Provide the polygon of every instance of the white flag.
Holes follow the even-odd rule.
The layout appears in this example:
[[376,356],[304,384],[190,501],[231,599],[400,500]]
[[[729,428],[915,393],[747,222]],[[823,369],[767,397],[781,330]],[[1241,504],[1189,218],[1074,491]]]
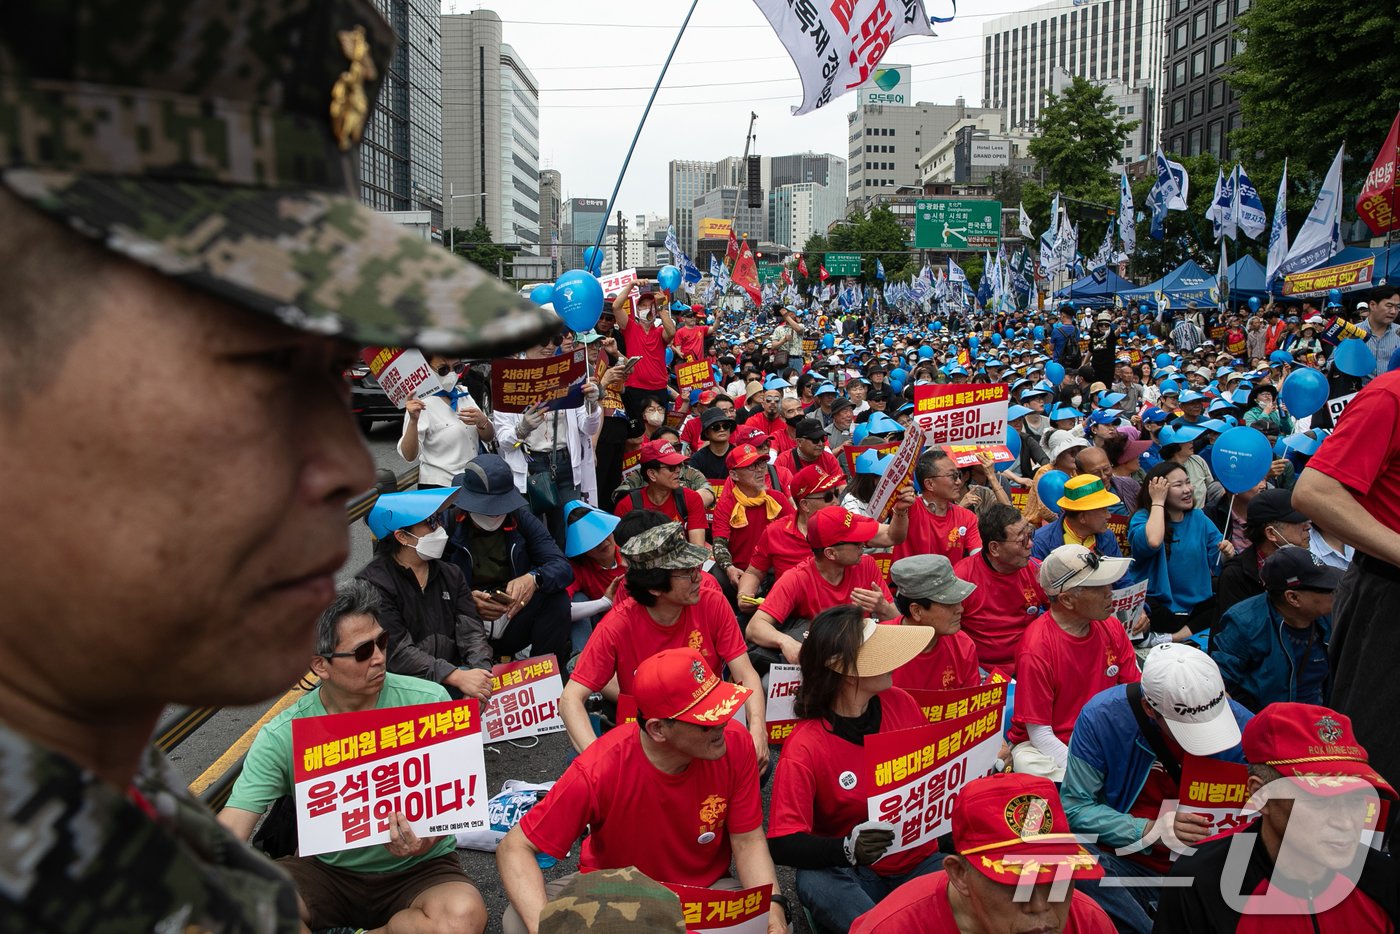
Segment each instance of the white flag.
[[1237,218],[1240,231],[1253,240],[1268,227],[1267,218],[1257,189],[1249,178],[1244,167],[1241,163],[1236,170],[1236,192]]
[[1019,235],[1027,239],[1034,239],[1031,228],[1031,220],[1028,215],[1024,210],[1023,204],[1018,204],[1019,220]]
[[1285,159],[1270,234],[1266,264],[1266,274],[1265,283],[1267,288],[1278,273],[1289,251],[1289,240],[1286,203],[1287,189],[1287,159]]
[[1342,200],[1342,168],[1345,144],[1340,148],[1325,178],[1313,207],[1294,240],[1291,248],[1279,268],[1280,274],[1286,275],[1290,273],[1315,268],[1342,249],[1340,227]]
[[1216,182],[1211,202],[1205,213],[1205,217],[1212,222],[1212,235],[1218,242],[1222,237],[1221,196],[1224,185],[1223,169],[1218,169]]
[[1122,253],[1131,258],[1135,250],[1136,245],[1135,210],[1131,189],[1125,168],[1120,177],[1120,203],[1118,221],[1119,233],[1122,244]]
[[899,3],[889,3],[885,0],[843,0],[834,4],[774,0],[754,0],[796,65],[803,88],[802,105],[791,108],[794,115],[809,113],[871,81],[880,82],[880,62],[891,45],[907,36],[934,34],[922,0],[903,0]]

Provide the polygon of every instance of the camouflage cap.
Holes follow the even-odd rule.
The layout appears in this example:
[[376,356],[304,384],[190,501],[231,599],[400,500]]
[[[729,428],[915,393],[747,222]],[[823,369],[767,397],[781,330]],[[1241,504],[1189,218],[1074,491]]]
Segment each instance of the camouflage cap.
[[613,934],[617,932],[686,932],[680,900],[673,891],[654,881],[634,867],[579,873],[541,911],[538,926],[539,934],[574,934],[579,931],[594,934]]
[[369,0],[156,0],[136,7],[118,0],[31,0],[0,5],[0,184],[35,207],[120,255],[223,299],[276,317],[290,326],[366,344],[410,345],[453,353],[488,355],[521,348],[560,326],[557,316],[526,301],[497,279],[359,203],[359,145],[387,70],[395,36]]
[[658,569],[685,570],[701,566],[711,556],[707,549],[689,542],[682,524],[678,522],[669,522],[646,530],[630,538],[621,550],[629,566],[638,569]]

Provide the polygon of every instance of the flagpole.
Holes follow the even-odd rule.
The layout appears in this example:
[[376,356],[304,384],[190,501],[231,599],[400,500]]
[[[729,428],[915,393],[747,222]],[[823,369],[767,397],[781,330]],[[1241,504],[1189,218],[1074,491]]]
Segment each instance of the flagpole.
[[595,253],[600,248],[607,224],[607,219],[610,217],[624,177],[648,115],[680,41],[700,0],[693,0],[669,52],[639,122],[625,157],[594,242]]

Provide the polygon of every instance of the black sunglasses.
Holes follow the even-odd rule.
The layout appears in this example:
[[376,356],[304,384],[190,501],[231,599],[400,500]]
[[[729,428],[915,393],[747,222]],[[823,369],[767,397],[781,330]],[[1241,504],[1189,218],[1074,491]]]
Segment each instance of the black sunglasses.
[[383,630],[375,639],[364,642],[350,652],[332,653],[322,656],[327,659],[346,658],[352,658],[358,663],[364,663],[370,660],[376,648],[381,651],[387,652],[387,647],[389,643],[389,634]]

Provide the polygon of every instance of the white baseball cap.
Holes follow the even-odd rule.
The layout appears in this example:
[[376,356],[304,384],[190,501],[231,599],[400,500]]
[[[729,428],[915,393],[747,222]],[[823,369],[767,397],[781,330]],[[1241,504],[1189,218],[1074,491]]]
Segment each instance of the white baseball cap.
[[1052,432],[1049,438],[1049,456],[1052,463],[1067,451],[1090,446],[1087,440],[1081,433],[1061,429]]
[[1142,689],[1145,700],[1166,725],[1171,735],[1186,752],[1200,756],[1214,755],[1241,744],[1241,732],[1228,699],[1222,677],[1214,660],[1194,646],[1181,643],[1169,643],[1153,647],[1147,654],[1142,672]]
[[1132,559],[1100,556],[1077,544],[1064,544],[1051,551],[1042,562],[1038,573],[1041,586],[1047,595],[1056,595],[1080,587],[1094,587],[1116,583],[1128,570]]

